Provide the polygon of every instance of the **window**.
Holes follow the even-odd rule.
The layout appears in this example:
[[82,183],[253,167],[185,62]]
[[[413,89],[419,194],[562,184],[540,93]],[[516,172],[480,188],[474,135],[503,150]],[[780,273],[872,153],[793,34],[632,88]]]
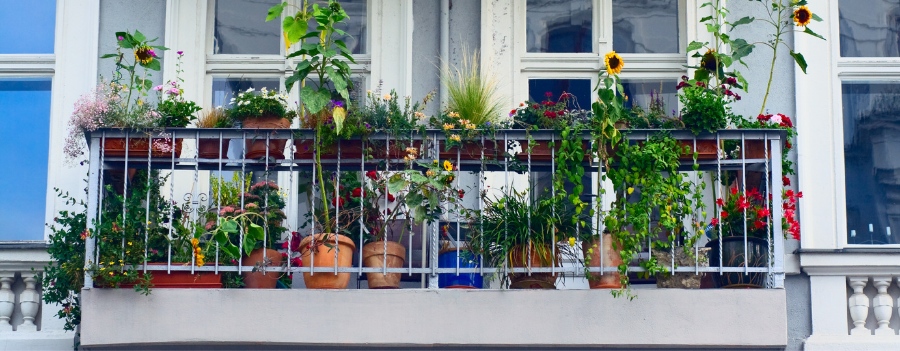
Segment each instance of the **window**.
[[591,0],[554,0],[550,1],[544,0],[527,0],[527,52],[559,53],[577,53],[592,52],[593,32],[592,26],[593,16],[593,5]]
[[54,49],[55,15],[56,9],[55,0],[34,0],[32,1],[5,1],[2,5],[3,9],[0,14],[0,54],[52,54]]
[[214,42],[213,49],[213,54],[264,54],[279,55],[282,44],[280,32],[280,21],[264,21],[262,14],[267,13],[268,9],[281,2],[277,0],[231,0],[229,1],[216,1],[215,6]]
[[855,0],[855,1],[839,1],[840,49],[842,57],[900,57],[900,2],[893,0]]
[[55,63],[54,55],[56,11],[56,2],[52,0],[36,0],[26,2],[8,1],[3,3],[3,9],[0,13],[0,85],[0,108],[2,112],[5,130],[11,131],[0,140],[0,164],[15,167],[16,171],[0,174],[0,183],[5,184],[0,190],[0,229],[0,241],[31,240],[44,240],[45,223],[49,222],[47,215],[48,170],[51,96],[51,88]]
[[677,0],[613,0],[613,50],[619,53],[678,53],[680,49],[679,42],[679,12]]

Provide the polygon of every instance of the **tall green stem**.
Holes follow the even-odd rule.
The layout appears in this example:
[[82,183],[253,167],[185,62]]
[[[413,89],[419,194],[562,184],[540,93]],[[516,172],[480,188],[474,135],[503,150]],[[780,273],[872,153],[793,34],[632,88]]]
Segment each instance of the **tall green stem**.
[[780,36],[782,35],[782,22],[781,20],[783,16],[784,7],[779,5],[779,10],[775,21],[776,33],[775,40],[771,46],[773,50],[773,56],[770,68],[770,73],[767,84],[766,90],[760,111],[760,115],[764,113],[767,99],[769,95],[770,91],[771,84],[773,80],[775,63],[776,63],[778,42],[779,44],[780,40]]
[[[324,231],[331,232],[330,213],[328,209],[327,195],[322,175],[323,173],[320,154],[322,150],[321,135],[321,128],[317,124],[316,131],[316,144],[315,155],[319,181],[320,191],[322,195],[323,208],[325,217],[325,220],[323,226]],[[317,116],[313,118],[318,118]]]

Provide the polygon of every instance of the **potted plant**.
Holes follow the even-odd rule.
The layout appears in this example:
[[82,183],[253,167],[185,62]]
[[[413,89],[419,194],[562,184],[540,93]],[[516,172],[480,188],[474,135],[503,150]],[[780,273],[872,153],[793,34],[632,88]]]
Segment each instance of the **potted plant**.
[[[289,129],[291,125],[291,119],[295,116],[295,112],[287,110],[287,95],[279,94],[275,91],[269,91],[264,87],[257,93],[252,87],[241,93],[231,101],[232,108],[228,110],[228,117],[236,121],[240,121],[242,129]],[[258,133],[246,140],[246,148],[244,157],[250,159],[256,159],[268,157],[278,160],[283,159],[286,140],[282,139],[276,139],[268,140],[269,133]]]
[[[486,192],[481,196],[486,203],[483,211],[469,216],[474,219],[471,227],[475,233],[468,241],[468,245],[476,255],[482,255],[489,266],[498,267],[527,268],[560,266],[562,254],[572,255],[575,250],[568,250],[563,247],[553,248],[559,241],[566,242],[573,248],[577,231],[590,231],[588,218],[585,214],[580,217],[585,220],[571,221],[570,217],[574,215],[573,207],[565,205],[555,197],[545,195],[538,199],[533,199],[533,195],[511,189],[501,197],[489,200]],[[502,284],[511,288],[555,289],[557,273],[513,273],[500,276]]]
[[[229,148],[230,138],[224,138],[221,140],[214,139],[200,139],[198,143],[198,158],[203,159],[227,159],[227,155]],[[232,128],[233,124],[231,119],[227,117],[225,110],[220,107],[213,109],[208,109],[201,112],[200,116],[197,120],[196,125],[199,128],[215,129],[216,128]]]
[[[510,126],[513,129],[523,129],[527,131],[542,129],[550,129],[556,131],[560,131],[576,123],[587,125],[592,117],[592,112],[575,108],[571,108],[573,95],[564,92],[555,102],[552,98],[552,93],[547,92],[545,101],[539,102],[521,102],[518,107],[510,112],[510,117],[514,120]],[[529,140],[519,140],[522,150],[516,157],[521,161],[527,161],[529,157],[533,161],[550,161],[554,155],[559,153],[561,142],[557,142],[551,150],[551,142],[546,140],[536,141],[531,139],[529,134]],[[590,140],[580,140],[583,150],[590,150]],[[590,159],[590,153],[584,153],[584,160]]]
[[[711,239],[706,246],[710,248],[709,255],[709,262],[711,267],[720,267],[720,254],[722,267],[766,267],[768,263],[769,249],[767,238],[770,233],[771,211],[761,193],[753,189],[744,194],[736,186],[732,186],[727,197],[716,199],[717,209],[721,211],[710,223],[714,228],[706,233]],[[761,288],[765,286],[766,273],[752,272],[748,274],[731,272],[712,274],[717,287],[726,288]],[[747,246],[744,246],[745,234]]]

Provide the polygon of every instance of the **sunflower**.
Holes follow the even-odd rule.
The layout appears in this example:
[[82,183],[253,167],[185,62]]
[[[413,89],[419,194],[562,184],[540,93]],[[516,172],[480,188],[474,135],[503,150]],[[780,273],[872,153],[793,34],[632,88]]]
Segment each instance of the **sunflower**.
[[452,164],[448,161],[444,161],[443,166],[446,171],[452,171],[453,169],[453,168]]
[[709,49],[703,56],[701,60],[701,66],[707,70],[711,72],[716,71],[716,59],[715,55],[716,51],[713,49]]
[[619,74],[621,71],[624,64],[622,58],[614,51],[606,54],[605,59],[606,70],[609,75]]
[[793,12],[793,19],[797,26],[806,26],[811,22],[812,14],[806,6],[802,6]]
[[149,46],[143,45],[135,49],[134,53],[136,60],[145,65],[153,61],[154,53],[152,49]]

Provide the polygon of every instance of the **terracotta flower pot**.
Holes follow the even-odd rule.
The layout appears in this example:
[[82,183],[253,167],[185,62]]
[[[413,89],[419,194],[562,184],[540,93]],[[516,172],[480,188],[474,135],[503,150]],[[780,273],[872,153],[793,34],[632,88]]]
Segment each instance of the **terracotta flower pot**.
[[[168,288],[183,289],[219,289],[223,287],[221,280],[222,275],[214,272],[196,272],[192,275],[190,271],[173,271],[169,272],[156,270],[158,271],[149,271],[152,277],[150,281],[153,289],[164,289]],[[172,267],[181,266],[189,266],[191,263],[172,263]],[[134,284],[121,284],[119,288],[133,288]],[[148,263],[148,265],[155,266],[166,266],[168,263]]]
[[230,139],[224,139],[220,141],[217,139],[199,139],[198,156],[201,159],[223,159],[227,158]]
[[[334,246],[335,234],[315,234],[316,245],[312,244],[314,236],[306,236],[300,243],[300,249],[303,266],[308,267],[331,267],[335,267],[335,250],[337,250],[337,267],[351,267],[354,252],[356,248],[354,242],[346,236],[337,234],[338,245]],[[316,272],[318,273],[303,272],[304,281],[308,289],[345,289],[349,283],[350,273]]]
[[[559,140],[556,141],[553,150],[549,147],[550,141],[544,140],[536,140],[531,152],[531,161],[548,162],[552,160],[554,156],[559,154],[560,146],[561,145]],[[528,153],[525,149],[528,144],[528,140],[520,140],[519,142],[523,149],[516,157],[521,161],[527,162],[528,158]],[[586,140],[582,141],[582,147],[585,153],[584,160],[590,160],[591,156],[591,142]]]
[[[511,267],[546,267],[550,267],[551,262],[560,263],[559,257],[553,257],[551,251],[552,250],[549,244],[532,244],[529,248],[530,254],[520,246],[513,247],[510,253],[510,259],[509,263]],[[508,274],[511,289],[556,289],[555,284],[558,274],[552,273],[513,273]],[[539,245],[543,247],[543,255],[535,248]],[[530,262],[529,266],[525,262]]]
[[[713,160],[717,159],[718,151],[718,146],[716,140],[695,140],[698,155],[697,160]],[[693,161],[694,145],[694,140],[678,140],[686,148],[685,151],[679,159],[683,162],[686,161]]]
[[[266,134],[261,133],[257,135],[248,135],[246,142],[246,152],[245,157],[248,159],[257,159],[266,157],[268,152],[268,157],[272,157],[276,159],[284,159],[284,150],[286,143],[286,139],[270,139],[267,144]],[[243,121],[243,129],[289,129],[291,124],[290,120],[278,117],[270,116],[265,117],[251,118]]]
[[[295,148],[294,159],[311,160],[315,160],[314,147],[314,140],[310,139],[294,139]],[[341,158],[350,159],[358,159],[362,157],[363,150],[362,141],[358,140],[340,140],[341,146]],[[334,143],[323,148],[320,158],[324,160],[332,160],[337,159],[338,153],[338,144]]]
[[[274,289],[282,272],[268,272],[264,274],[260,271],[254,272],[242,272],[242,276],[245,284],[245,288],[258,289]],[[265,267],[277,267],[281,265],[282,261],[282,256],[277,250],[259,248],[252,251],[249,256],[245,257],[242,261],[242,266],[263,266],[267,258],[269,262]]]
[[[452,147],[446,151],[445,141],[441,141],[439,148],[439,155],[441,160],[451,160],[451,162],[457,159],[457,151],[459,148],[459,160],[480,160],[482,153],[482,146],[480,141],[467,141],[462,143],[462,148],[456,147]],[[483,147],[484,160],[502,160],[506,150],[506,146],[504,140],[498,140],[495,145],[493,140],[486,138]]]
[[[385,267],[385,262],[387,268],[399,268],[403,266],[405,262],[405,256],[406,250],[401,244],[391,241],[376,241],[363,246],[363,261],[366,267],[379,268]],[[385,274],[379,273],[367,273],[368,285],[370,289],[399,288],[400,286],[401,273],[389,273]]]
[[[176,159],[180,157],[183,142],[183,138],[176,138],[174,150],[170,150],[172,146],[170,138],[167,143],[164,139],[153,139],[152,153],[152,157],[167,157],[171,158],[174,151]],[[127,153],[128,157],[147,157],[150,152],[151,147],[149,138],[129,138],[127,145]],[[103,151],[106,157],[126,157],[126,138],[106,138],[104,144]],[[158,144],[156,141],[162,141],[166,145]]]
[[[606,232],[602,234],[603,236],[603,244],[601,249],[600,238],[595,238],[589,241],[582,241],[582,249],[589,267],[617,267],[623,263],[621,256],[618,250],[614,248],[613,243],[614,239],[610,233]],[[601,276],[601,272],[594,272],[590,273],[588,281],[591,289],[618,289],[622,288],[620,272],[616,271],[614,272],[604,272]],[[601,252],[603,253],[601,261]]]
[[763,140],[745,140],[745,149],[743,155],[739,152],[737,158],[739,159],[743,158],[750,159],[765,159],[767,154],[770,159],[772,158],[771,141],[767,143]]

